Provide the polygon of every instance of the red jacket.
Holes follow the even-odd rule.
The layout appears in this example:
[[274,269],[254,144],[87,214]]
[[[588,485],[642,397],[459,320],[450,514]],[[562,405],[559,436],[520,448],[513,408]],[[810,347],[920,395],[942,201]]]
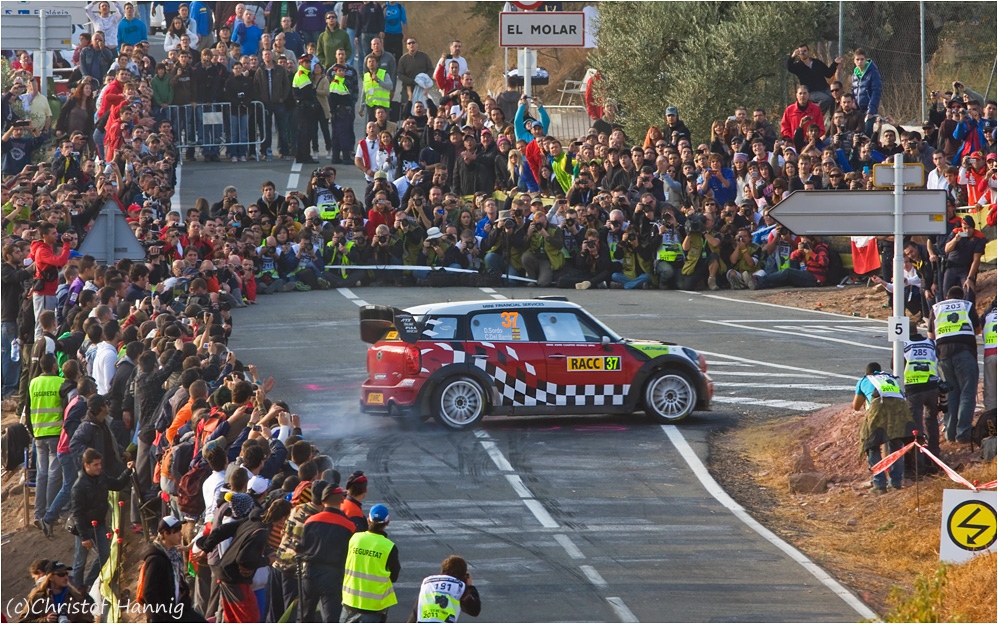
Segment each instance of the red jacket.
[[[55,255],[54,248],[40,240],[36,240],[31,243],[30,256],[34,261],[36,279],[43,279],[42,274],[46,269],[53,268],[57,269],[65,266],[68,261],[71,250],[68,245],[64,245],[59,256]],[[55,296],[58,285],[58,271],[51,281],[44,281],[43,289],[35,292],[44,296]]]
[[460,77],[447,74],[443,64],[436,66],[434,74],[434,78],[437,85],[441,92],[445,95],[460,87]]
[[802,111],[795,101],[785,111],[782,117],[781,124],[781,136],[785,139],[792,140],[795,132],[800,126],[801,120],[806,116],[810,116],[813,122],[819,126],[819,136],[824,136],[825,132],[824,121],[820,108],[812,102],[808,102],[807,107]]

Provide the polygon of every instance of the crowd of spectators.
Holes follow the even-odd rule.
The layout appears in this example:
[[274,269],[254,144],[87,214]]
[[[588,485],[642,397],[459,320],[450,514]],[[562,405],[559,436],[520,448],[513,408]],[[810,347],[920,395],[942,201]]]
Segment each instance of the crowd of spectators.
[[[230,622],[279,615],[298,593],[296,555],[321,565],[325,536],[309,546],[305,518],[345,507],[366,528],[361,508],[367,480],[356,473],[345,483],[304,435],[290,405],[267,396],[272,385],[226,347],[235,324],[232,309],[251,305],[263,294],[366,284],[448,283],[439,269],[463,269],[484,282],[516,277],[560,288],[755,288],[826,285],[838,280],[837,254],[817,237],[795,236],[768,215],[771,208],[796,189],[871,189],[871,167],[897,153],[927,166],[927,187],[947,191],[949,234],[906,246],[906,278],[921,294],[915,315],[955,284],[972,298],[985,240],[978,223],[955,216],[957,206],[990,206],[994,223],[996,105],[957,82],[947,94],[932,93],[931,114],[920,132],[901,127],[879,112],[881,76],[863,50],[856,50],[849,86],[835,79],[841,58],[828,67],[798,47],[786,62],[802,83],[779,121],[762,109],[739,108],[711,125],[710,136],[695,140],[674,106],[666,107],[664,123],[632,142],[616,122],[616,105],[606,102],[586,135],[565,143],[551,135],[549,115],[538,98],[478,92],[458,40],[434,62],[405,31],[406,13],[398,3],[340,3],[339,13],[323,2],[271,2],[267,8],[163,2],[168,25],[163,52],[151,51],[141,5],[98,2],[88,9],[94,28],[74,54],[75,78],[56,116],[38,91],[28,55],[18,55],[2,104],[3,320],[3,398],[31,435],[29,459],[37,468],[35,525],[50,535],[67,513],[77,541],[72,566],[53,561],[36,566],[43,589],[61,595],[90,587],[108,553],[106,493],[124,490],[133,531],[142,531],[142,509],[162,495],[168,506],[146,560],[153,575],[147,600],[209,617],[222,610]],[[259,152],[316,164],[321,136],[329,162],[312,171],[305,191],[281,194],[270,180],[257,191],[227,186],[218,200],[179,208],[175,194],[177,166],[184,159],[243,161]],[[77,250],[103,207],[118,208],[147,252],[146,258],[103,264]],[[231,104],[223,133],[211,134],[200,115],[171,115],[170,106]],[[357,168],[365,177],[364,189],[339,186],[336,165]],[[305,605],[333,604],[328,583],[316,581]],[[197,572],[188,585],[178,546],[190,545]],[[352,132],[357,117],[369,120],[359,141]],[[240,549],[218,546],[231,536]]]

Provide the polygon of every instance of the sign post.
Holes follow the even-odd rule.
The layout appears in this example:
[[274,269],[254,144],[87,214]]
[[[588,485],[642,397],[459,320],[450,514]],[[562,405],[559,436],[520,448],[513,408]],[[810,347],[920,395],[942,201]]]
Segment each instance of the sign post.
[[116,202],[108,201],[98,214],[90,230],[84,238],[79,247],[78,251],[82,254],[93,256],[97,261],[102,263],[113,264],[122,259],[143,260],[146,256],[146,249],[136,237]]
[[[581,12],[547,11],[530,12],[531,11],[505,11],[500,13],[499,29],[500,33],[500,46],[505,48],[514,47],[521,48],[518,53],[518,66],[524,81],[524,96],[532,96],[532,79],[536,66],[536,51],[532,48],[571,47],[585,47],[585,14]],[[544,2],[516,3],[520,8],[530,9],[542,6]]]
[[[935,190],[905,191],[905,185],[921,184],[914,167],[904,164],[902,154],[896,154],[892,168],[894,176],[893,195],[880,191],[797,191],[775,206],[770,213],[773,218],[796,234],[811,235],[885,235],[894,237],[893,282],[893,310],[889,320],[888,335],[892,345],[892,368],[894,376],[903,377],[904,364],[903,347],[909,334],[908,321],[904,313],[904,291],[903,238],[905,234],[944,234],[946,229],[945,212],[945,191]],[[918,164],[917,173],[924,174],[924,169]],[[881,174],[876,177],[880,183],[885,176]]]
[[[902,154],[894,154],[894,239],[893,243],[894,249],[892,280],[894,287],[892,302],[893,306],[890,332],[892,343],[893,365],[893,375],[903,380],[904,362],[904,340],[896,340],[897,325],[904,317],[904,292],[905,282],[903,260],[903,241],[904,229],[903,225],[905,185],[905,167]],[[906,339],[909,333],[908,328],[904,327],[903,335]]]
[[71,48],[72,26],[72,17],[67,13],[54,9],[13,9],[3,8],[3,42],[6,49],[20,49],[36,51],[34,58],[35,75],[40,76],[40,91],[43,96],[47,96],[47,79],[49,72],[48,54],[53,50]]

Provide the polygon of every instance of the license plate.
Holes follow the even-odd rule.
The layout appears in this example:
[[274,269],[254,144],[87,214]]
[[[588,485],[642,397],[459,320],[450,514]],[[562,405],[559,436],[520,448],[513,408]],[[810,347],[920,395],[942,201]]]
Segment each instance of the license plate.
[[367,396],[367,404],[378,405],[384,404],[384,397],[383,393],[369,393]]

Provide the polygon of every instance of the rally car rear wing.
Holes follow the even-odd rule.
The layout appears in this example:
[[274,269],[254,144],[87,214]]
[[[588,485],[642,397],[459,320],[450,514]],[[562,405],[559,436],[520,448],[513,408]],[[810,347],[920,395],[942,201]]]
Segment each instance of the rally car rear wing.
[[415,344],[419,338],[421,330],[415,318],[409,313],[391,306],[367,305],[360,308],[360,323],[361,339],[370,344],[374,344],[381,340],[391,331],[397,331],[399,339],[408,344]]

